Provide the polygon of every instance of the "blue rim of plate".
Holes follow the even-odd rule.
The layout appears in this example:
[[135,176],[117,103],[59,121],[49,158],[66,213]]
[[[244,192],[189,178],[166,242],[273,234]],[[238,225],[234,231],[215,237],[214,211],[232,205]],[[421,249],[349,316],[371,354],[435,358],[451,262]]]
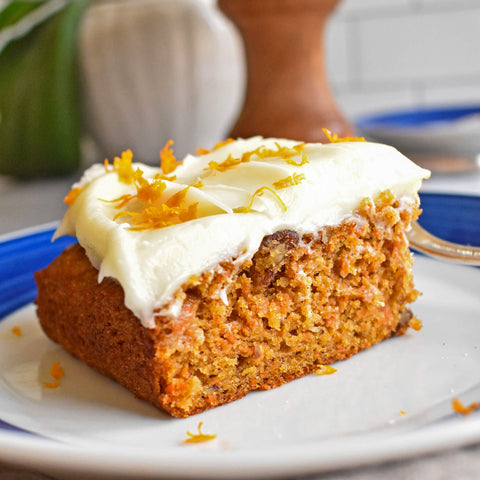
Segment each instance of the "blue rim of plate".
[[[36,297],[36,287],[33,275],[35,271],[44,268],[68,246],[76,241],[73,237],[64,237],[52,242],[52,236],[55,229],[50,225],[33,233],[29,233],[9,236],[4,242],[0,241],[0,320],[16,310],[34,301]],[[433,234],[450,241],[469,245],[480,246],[480,197],[450,194],[420,193],[423,212],[420,218],[419,223]]]
[[467,116],[480,113],[480,105],[471,105],[469,106],[441,107],[429,108],[422,108],[406,109],[382,113],[383,114],[367,115],[356,119],[355,124],[359,130],[386,129],[400,129],[419,128],[442,122],[452,122]]

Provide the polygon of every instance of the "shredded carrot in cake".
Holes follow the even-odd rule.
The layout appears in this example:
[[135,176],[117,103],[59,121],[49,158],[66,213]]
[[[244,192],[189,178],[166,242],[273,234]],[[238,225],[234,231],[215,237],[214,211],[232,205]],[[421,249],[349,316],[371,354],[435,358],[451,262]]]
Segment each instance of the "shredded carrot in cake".
[[306,175],[302,174],[295,173],[292,175],[279,180],[278,181],[273,183],[273,186],[277,189],[281,189],[300,184],[301,182],[305,180],[305,176]]
[[283,211],[287,210],[286,206],[282,199],[276,194],[274,190],[266,186],[263,186],[256,190],[252,196],[249,203],[246,207],[238,207],[233,209],[233,212],[238,213],[249,213],[252,209],[253,203],[255,198],[263,195],[264,191],[268,191],[272,193],[277,201],[280,205]]
[[212,440],[216,438],[218,436],[215,434],[204,434],[201,430],[201,428],[203,424],[203,422],[199,422],[198,427],[198,433],[194,434],[188,431],[186,432],[188,437],[188,438],[183,441],[184,444],[196,443],[200,443]]
[[315,370],[315,373],[318,375],[329,375],[334,373],[337,372],[337,369],[336,369],[330,365],[319,365],[317,370]]
[[81,188],[75,187],[70,191],[64,199],[64,203],[70,206],[74,203],[77,197],[78,197],[82,190]]
[[331,143],[348,142],[364,142],[366,141],[364,137],[340,137],[336,134],[334,133],[332,134],[329,129],[323,128],[322,131],[324,132],[328,139]]
[[422,321],[415,317],[412,317],[409,322],[409,326],[413,329],[417,331],[421,330],[422,326]]
[[60,362],[53,362],[53,363],[50,369],[50,374],[54,380],[55,381],[48,382],[44,382],[44,386],[48,388],[55,388],[59,386],[59,380],[64,377],[64,372],[59,363]]
[[474,411],[479,408],[479,404],[478,402],[474,402],[472,403],[468,406],[464,406],[460,401],[458,398],[456,398],[452,400],[452,409],[457,413],[459,413],[463,415],[468,415],[472,413]]
[[173,172],[181,162],[177,162],[175,157],[173,153],[173,149],[171,148],[173,144],[173,140],[169,140],[160,152],[161,166],[162,171],[167,175]]
[[15,335],[20,337],[21,335],[22,337],[22,332],[20,327],[16,326],[14,326],[11,330]]

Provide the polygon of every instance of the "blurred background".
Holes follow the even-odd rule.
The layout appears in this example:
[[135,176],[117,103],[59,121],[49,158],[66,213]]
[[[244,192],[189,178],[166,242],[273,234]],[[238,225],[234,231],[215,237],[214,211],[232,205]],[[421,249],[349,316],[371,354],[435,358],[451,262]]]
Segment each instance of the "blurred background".
[[410,107],[424,106],[480,104],[480,64],[478,50],[480,43],[480,2],[472,0],[345,0],[340,3],[327,28],[327,68],[336,98],[343,112],[352,119],[371,113]]

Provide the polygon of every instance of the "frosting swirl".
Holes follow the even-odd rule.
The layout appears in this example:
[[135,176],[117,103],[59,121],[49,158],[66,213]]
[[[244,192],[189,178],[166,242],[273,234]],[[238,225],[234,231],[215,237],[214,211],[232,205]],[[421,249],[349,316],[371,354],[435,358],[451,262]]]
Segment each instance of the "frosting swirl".
[[242,261],[253,256],[265,236],[284,229],[294,230],[300,234],[317,232],[322,226],[338,224],[350,215],[364,198],[373,198],[388,189],[399,199],[417,201],[417,193],[423,179],[429,177],[429,172],[417,166],[392,147],[366,142],[348,142],[324,144],[304,144],[289,140],[253,137],[227,143],[208,153],[187,156],[176,168],[169,162],[169,175],[159,168],[128,162],[128,155],[113,169],[100,165],[91,166],[74,188],[70,206],[55,235],[74,235],[85,250],[89,259],[99,271],[99,282],[105,277],[114,277],[121,285],[125,293],[125,303],[147,328],[154,327],[154,311],[160,309],[173,299],[174,292],[192,276],[215,268],[220,262],[228,260]]

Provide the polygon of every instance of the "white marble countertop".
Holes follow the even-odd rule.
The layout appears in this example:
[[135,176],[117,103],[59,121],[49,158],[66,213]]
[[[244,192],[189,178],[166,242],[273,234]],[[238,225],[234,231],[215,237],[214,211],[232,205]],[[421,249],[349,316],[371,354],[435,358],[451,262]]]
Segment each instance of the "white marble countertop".
[[[480,478],[480,444],[469,447],[387,464],[377,465],[308,477],[317,480],[382,480],[386,478],[393,480],[419,479],[426,480],[442,480],[453,479],[472,480]],[[22,182],[0,177],[0,235],[60,219],[65,209],[62,200],[76,178],[63,178]],[[422,191],[455,193],[471,195],[480,195],[480,172],[452,176],[434,175],[425,184]],[[0,464],[0,480],[42,480],[54,478],[42,474],[23,471],[17,467],[13,468]],[[57,480],[67,480],[66,476]]]

